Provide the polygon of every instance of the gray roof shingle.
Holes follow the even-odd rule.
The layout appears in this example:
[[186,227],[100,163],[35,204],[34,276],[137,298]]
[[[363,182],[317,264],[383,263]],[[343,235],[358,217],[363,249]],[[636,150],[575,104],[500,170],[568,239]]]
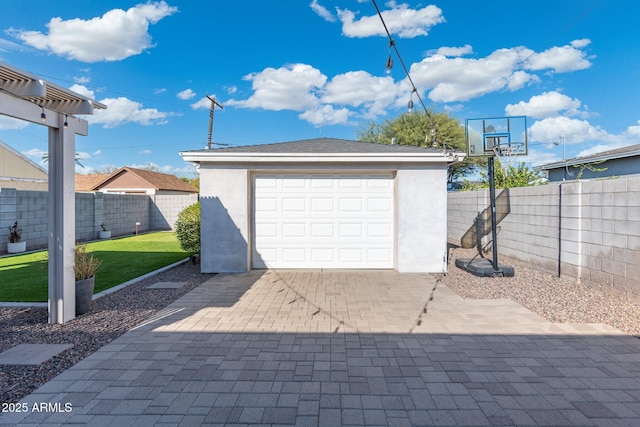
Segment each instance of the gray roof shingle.
[[299,153],[303,154],[352,153],[440,153],[443,149],[429,148],[425,148],[401,145],[393,145],[341,139],[329,138],[318,138],[312,139],[266,144],[219,148],[208,150],[195,150],[190,152],[209,152],[213,151],[223,153],[263,153],[282,154]]

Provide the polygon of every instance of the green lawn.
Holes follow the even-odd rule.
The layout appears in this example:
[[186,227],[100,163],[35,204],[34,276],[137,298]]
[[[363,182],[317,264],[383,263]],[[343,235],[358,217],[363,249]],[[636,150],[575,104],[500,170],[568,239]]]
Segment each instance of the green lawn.
[[[188,257],[181,248],[173,232],[154,232],[147,234],[87,243],[87,251],[92,253],[103,262],[96,274],[95,294],[97,293]],[[0,258],[0,301],[9,302],[46,302],[48,298],[48,282],[47,251],[41,251],[33,253],[11,256]]]

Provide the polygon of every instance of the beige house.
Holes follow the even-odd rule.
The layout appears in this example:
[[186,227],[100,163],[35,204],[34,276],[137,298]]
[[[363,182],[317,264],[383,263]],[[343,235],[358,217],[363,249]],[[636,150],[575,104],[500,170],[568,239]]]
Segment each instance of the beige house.
[[48,171],[21,154],[5,143],[0,140],[0,188],[13,188],[19,190],[48,191]]
[[114,194],[161,195],[180,195],[194,193],[199,191],[174,175],[129,167],[123,167],[110,174],[76,175],[76,192],[98,192]]

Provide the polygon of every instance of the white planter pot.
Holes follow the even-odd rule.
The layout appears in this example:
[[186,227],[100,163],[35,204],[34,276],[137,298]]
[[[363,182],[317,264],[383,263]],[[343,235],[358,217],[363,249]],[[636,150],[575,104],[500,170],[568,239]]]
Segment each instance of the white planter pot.
[[108,231],[100,231],[99,234],[99,238],[102,239],[107,239],[111,238],[111,232],[110,230]]
[[12,243],[7,243],[7,252],[11,254],[25,252],[26,250],[26,241],[20,241],[22,242]]

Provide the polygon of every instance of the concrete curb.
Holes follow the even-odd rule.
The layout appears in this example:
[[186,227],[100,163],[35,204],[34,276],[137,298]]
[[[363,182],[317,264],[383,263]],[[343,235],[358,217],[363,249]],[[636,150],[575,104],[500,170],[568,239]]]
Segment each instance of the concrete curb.
[[[189,257],[174,263],[153,271],[141,276],[93,295],[93,301],[99,298],[114,292],[158,274],[185,263],[189,261]],[[48,302],[0,302],[0,308],[13,308],[48,307]]]

